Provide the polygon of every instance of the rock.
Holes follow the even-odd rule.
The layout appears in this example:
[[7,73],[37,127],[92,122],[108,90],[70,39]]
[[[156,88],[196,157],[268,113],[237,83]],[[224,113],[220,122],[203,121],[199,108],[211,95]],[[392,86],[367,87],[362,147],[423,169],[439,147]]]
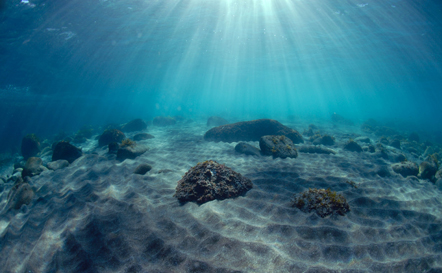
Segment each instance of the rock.
[[158,126],[166,126],[175,125],[176,123],[176,119],[172,117],[166,117],[158,116],[153,119],[153,125]]
[[114,154],[116,155],[118,153],[119,145],[118,143],[114,142],[110,143],[108,145],[108,153],[110,154]]
[[368,148],[368,152],[373,153],[375,153],[375,146],[371,145],[369,145]]
[[35,157],[29,157],[27,161],[25,166],[23,169],[22,176],[23,178],[27,176],[31,177],[34,176],[38,175],[42,172],[46,170],[47,170],[47,168],[43,166],[43,162],[41,158]]
[[154,138],[155,137],[147,133],[140,133],[133,136],[133,140],[138,141],[150,139]]
[[393,170],[395,172],[402,175],[403,177],[412,176],[417,176],[419,172],[419,168],[417,164],[413,162],[408,161],[404,161],[406,162],[396,163],[391,165],[391,167]]
[[406,155],[401,154],[397,154],[393,156],[393,162],[397,163],[398,162],[402,162],[407,160],[408,159],[404,156]]
[[56,145],[54,149],[52,157],[52,161],[63,160],[67,160],[70,164],[78,158],[82,156],[82,152],[81,149],[74,146],[68,142],[63,141],[59,141]]
[[421,163],[419,166],[419,172],[418,177],[422,179],[428,179],[432,181],[434,181],[435,176],[438,169],[437,163],[433,160],[432,159],[428,159],[425,161],[421,162]]
[[360,136],[362,137],[359,137],[355,138],[355,141],[369,144],[371,143],[371,141],[369,137]]
[[396,139],[394,139],[390,142],[390,146],[395,147],[393,148],[401,149],[400,140]]
[[23,204],[24,205],[29,205],[32,200],[34,196],[34,192],[30,185],[27,183],[22,183],[24,182],[16,184],[15,184],[9,193],[8,198],[8,206],[11,208],[16,210],[21,208]]
[[413,141],[418,142],[420,141],[420,137],[419,136],[416,132],[412,132],[409,136],[408,139],[409,141]]
[[298,132],[283,125],[276,120],[266,119],[258,119],[260,120],[247,121],[215,127],[209,130],[205,133],[204,138],[207,141],[239,142],[240,141],[259,141],[262,136],[269,135],[283,135],[291,139],[295,144],[304,142],[303,138]]
[[351,126],[355,124],[352,121],[345,118],[336,113],[333,113],[331,118],[333,123],[338,124],[347,125]]
[[40,151],[40,141],[36,135],[34,134],[29,134],[24,137],[23,138],[21,144],[21,153],[25,160],[29,159],[28,158],[36,156]]
[[239,153],[241,153],[247,155],[260,156],[260,150],[257,148],[253,146],[243,142],[239,142],[235,147],[235,151]]
[[145,174],[153,168],[148,164],[144,163],[143,163],[139,165],[138,166],[134,171],[134,174],[144,175]]
[[211,126],[211,127],[215,126],[219,126],[224,125],[229,123],[226,119],[219,117],[215,116],[211,116],[207,121],[207,126]]
[[121,126],[121,131],[124,132],[128,132],[141,131],[146,129],[147,128],[147,124],[141,119],[135,119]]
[[245,177],[229,168],[214,161],[211,160],[199,163],[188,171],[178,183],[174,197],[175,197],[181,202],[193,201],[201,204],[215,199],[220,200],[235,197],[245,193],[253,187],[251,180]]
[[335,151],[324,147],[319,146],[303,145],[302,145],[297,147],[298,152],[304,153],[308,153],[327,154],[336,154],[336,152]]
[[330,146],[335,144],[335,138],[331,136],[327,135],[322,135],[324,136],[320,136],[314,139],[313,144],[314,145],[318,145],[322,144],[323,145]]
[[294,199],[292,207],[296,207],[302,211],[306,213],[313,211],[317,213],[317,215],[323,218],[330,215],[340,215],[344,216],[350,209],[349,205],[346,200],[342,195],[328,189],[310,189],[307,191],[294,195]]
[[387,166],[383,165],[379,166],[378,165],[375,169],[375,173],[379,175],[381,177],[387,177],[391,176],[391,174]]
[[259,142],[260,147],[262,155],[272,155],[275,159],[276,157],[285,158],[289,157],[292,158],[296,158],[298,155],[297,151],[291,139],[282,135],[269,135],[265,136],[262,136]]
[[356,142],[352,140],[350,140],[344,145],[344,149],[349,151],[356,152],[361,152],[363,151],[361,146]]
[[128,144],[127,144],[123,142],[123,143],[119,148],[117,152],[117,160],[121,160],[122,161],[126,159],[134,159],[139,156],[145,153],[148,149],[146,146],[137,144],[133,142]]
[[99,147],[101,147],[109,144],[113,142],[120,143],[126,138],[124,133],[117,129],[108,129],[103,132],[103,133],[99,138]]
[[62,169],[69,166],[69,161],[61,159],[59,160],[58,160],[47,163],[47,168],[54,171],[60,169]]

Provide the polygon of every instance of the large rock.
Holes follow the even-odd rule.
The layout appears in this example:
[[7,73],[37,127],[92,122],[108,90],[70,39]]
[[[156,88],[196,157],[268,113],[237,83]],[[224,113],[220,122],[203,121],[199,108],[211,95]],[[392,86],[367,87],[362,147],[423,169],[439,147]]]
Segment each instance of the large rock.
[[141,119],[135,119],[121,126],[121,131],[125,132],[129,132],[140,131],[144,130],[147,128],[147,124]]
[[208,118],[207,122],[207,126],[219,126],[224,125],[230,123],[227,120],[221,117],[213,116],[212,116]]
[[166,126],[175,125],[176,123],[176,119],[173,117],[168,117],[158,116],[153,119],[153,125],[158,126]]
[[131,141],[127,141],[125,140],[119,148],[117,152],[117,159],[123,161],[121,160],[130,159],[134,159],[139,156],[146,152],[148,149],[146,146],[137,144],[135,142]]
[[113,142],[120,143],[126,138],[124,133],[117,129],[108,129],[103,132],[103,133],[99,138],[99,147],[105,146],[108,145]]
[[201,204],[216,199],[221,200],[238,196],[250,190],[253,186],[251,180],[245,177],[229,168],[214,161],[211,160],[199,163],[188,171],[178,183],[174,197],[175,197],[181,202],[193,201]]
[[81,149],[74,146],[68,142],[64,141],[59,141],[55,146],[52,157],[52,161],[63,160],[67,160],[70,164],[78,158],[82,156],[82,152]]
[[47,170],[47,168],[43,166],[43,162],[41,158],[35,157],[29,157],[23,169],[22,173],[22,177],[30,176],[28,177],[30,177],[38,175],[42,172],[46,170]]
[[417,176],[419,172],[419,168],[417,164],[413,162],[408,161],[404,161],[406,162],[396,163],[391,165],[391,167],[393,170],[395,172],[402,175],[403,177],[412,176]]
[[266,119],[258,119],[260,120],[247,121],[215,127],[206,132],[204,136],[204,140],[211,141],[236,142],[243,141],[259,141],[262,136],[269,135],[283,135],[291,139],[295,144],[305,142],[299,132],[283,125],[276,120]]
[[243,142],[239,142],[235,147],[235,151],[239,153],[241,153],[247,155],[260,156],[261,154],[260,150],[257,148],[253,146]]
[[297,151],[291,139],[282,135],[267,135],[269,136],[264,136],[260,139],[259,143],[262,155],[272,155],[275,159],[276,157],[285,158],[289,157],[292,158],[296,158],[298,155]]
[[34,196],[34,192],[31,186],[27,183],[18,183],[13,186],[13,187],[9,193],[8,198],[8,206],[13,209],[19,209],[24,205],[29,205],[32,200]]
[[31,157],[35,156],[39,153],[40,149],[40,142],[38,138],[35,134],[29,134],[24,137],[23,138],[21,144],[21,151],[22,155],[26,161],[29,157]]

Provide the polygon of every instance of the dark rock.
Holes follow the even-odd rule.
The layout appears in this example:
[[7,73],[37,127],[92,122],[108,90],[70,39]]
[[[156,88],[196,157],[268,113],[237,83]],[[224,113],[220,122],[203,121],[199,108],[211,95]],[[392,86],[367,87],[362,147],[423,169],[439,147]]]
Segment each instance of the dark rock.
[[438,167],[436,162],[434,160],[430,159],[427,158],[427,160],[422,162],[421,163],[419,166],[419,172],[418,177],[422,179],[428,179],[432,181],[436,181],[434,180],[437,170],[438,172]]
[[394,139],[390,142],[390,146],[395,147],[393,148],[401,149],[400,140],[396,139]]
[[406,155],[400,154],[396,154],[395,156],[394,154],[393,161],[394,162],[402,162],[407,160],[408,159],[404,156]]
[[346,125],[350,125],[351,126],[355,124],[352,121],[347,119],[336,113],[333,113],[331,118],[333,123],[338,124]]
[[74,146],[68,142],[63,141],[59,141],[56,145],[54,149],[52,157],[52,161],[61,160],[59,159],[66,160],[70,163],[74,161],[78,158],[82,156],[82,152],[81,149]]
[[375,153],[375,146],[371,145],[369,145],[368,148],[368,152],[373,153]]
[[117,152],[117,160],[134,159],[139,156],[145,153],[148,149],[146,146],[133,143],[124,145],[123,146],[124,142],[119,148]]
[[103,133],[99,138],[99,147],[101,147],[109,144],[113,142],[120,143],[126,138],[124,133],[117,129],[108,129],[103,132]]
[[356,142],[352,140],[350,140],[344,145],[344,149],[349,151],[356,152],[361,152],[363,151],[361,146]]
[[54,171],[60,169],[62,169],[69,166],[69,162],[66,160],[60,159],[62,160],[58,160],[47,163],[47,168]]
[[402,175],[403,177],[412,176],[417,176],[419,172],[419,168],[417,164],[413,162],[408,161],[404,161],[406,162],[396,163],[391,165],[391,167],[393,170],[395,172]]
[[377,175],[378,174],[381,177],[387,177],[391,176],[391,174],[387,166],[383,165],[376,167],[375,171]]
[[21,182],[23,183],[19,183],[15,184],[9,193],[8,198],[8,206],[11,208],[16,210],[21,208],[23,204],[24,205],[29,205],[32,200],[34,196],[34,192],[31,186],[27,183]]
[[133,138],[133,140],[138,141],[150,139],[154,138],[155,137],[147,133],[138,133],[140,134],[136,134]]
[[360,142],[370,144],[371,142],[370,138],[368,137],[361,136],[361,137],[354,138],[356,139],[354,140]]
[[302,145],[297,147],[298,152],[304,153],[308,153],[327,154],[336,154],[336,152],[335,151],[324,147],[319,146],[303,145]]
[[323,218],[330,215],[340,215],[344,216],[350,209],[349,205],[346,200],[342,195],[328,189],[310,189],[307,191],[294,195],[294,200],[292,206],[297,208],[306,213],[313,211],[315,211],[319,216]]
[[418,142],[420,141],[420,137],[419,136],[416,132],[413,132],[409,135],[408,140],[410,141],[414,141]]
[[119,145],[118,143],[114,142],[110,143],[108,145],[108,153],[110,154],[114,154],[116,155],[118,153]]
[[139,165],[138,166],[134,171],[134,174],[144,175],[145,174],[153,168],[148,164],[144,163],[143,163]]
[[285,158],[289,157],[292,158],[296,158],[298,155],[297,151],[291,139],[282,135],[270,135],[266,136],[262,136],[259,142],[260,147],[262,155],[272,155],[275,159],[276,157]]
[[43,166],[43,162],[41,158],[35,157],[29,157],[23,169],[22,176],[23,178],[27,176],[31,177],[34,176],[38,175],[42,172],[46,170],[47,170],[47,168]]
[[211,116],[207,121],[207,126],[211,126],[211,127],[215,126],[219,126],[224,125],[229,123],[226,119],[219,117],[215,116]]
[[34,134],[29,134],[24,137],[23,138],[21,144],[21,153],[25,160],[26,160],[30,157],[36,156],[39,153],[40,149],[40,141],[36,135]]
[[253,187],[251,180],[245,177],[229,168],[214,161],[211,160],[199,163],[188,171],[178,183],[174,197],[175,197],[181,202],[193,201],[201,204],[215,199],[220,200],[235,197],[245,193]]
[[327,135],[322,135],[324,136],[320,136],[315,139],[314,139],[313,143],[314,145],[318,145],[322,144],[323,145],[330,146],[335,144],[335,138],[331,136]]
[[121,131],[125,132],[129,132],[140,131],[144,130],[147,128],[147,124],[141,119],[135,119],[121,126]]
[[244,154],[249,155],[260,156],[260,150],[257,148],[253,146],[243,142],[239,143],[235,146],[235,151],[238,151],[236,152]]
[[172,117],[166,117],[158,116],[153,119],[153,125],[158,126],[166,126],[175,125],[176,123],[176,119]]
[[269,135],[283,135],[291,139],[295,144],[304,142],[303,138],[298,132],[283,125],[276,120],[266,119],[261,119],[259,120],[247,121],[215,127],[206,132],[204,136],[204,140],[211,141],[236,142],[243,141],[259,141],[262,136]]

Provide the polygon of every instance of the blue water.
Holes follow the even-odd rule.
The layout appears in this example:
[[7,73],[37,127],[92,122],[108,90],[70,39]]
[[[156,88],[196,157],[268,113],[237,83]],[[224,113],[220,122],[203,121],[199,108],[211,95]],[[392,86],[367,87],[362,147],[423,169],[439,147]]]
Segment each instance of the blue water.
[[440,109],[442,78],[442,5],[440,1],[411,1],[329,0],[297,1],[281,0],[209,1],[205,0],[125,1],[110,0],[80,1],[7,0],[1,2],[0,29],[0,90],[2,115],[0,127],[4,146],[18,145],[17,139],[30,132],[42,134],[56,133],[61,130],[74,131],[86,124],[93,125],[125,121],[138,117],[149,119],[158,115],[179,115],[188,117],[217,115],[247,119],[258,118],[314,117],[327,119],[335,112],[358,123],[370,118],[393,123],[406,123],[410,130],[440,128],[442,113]]

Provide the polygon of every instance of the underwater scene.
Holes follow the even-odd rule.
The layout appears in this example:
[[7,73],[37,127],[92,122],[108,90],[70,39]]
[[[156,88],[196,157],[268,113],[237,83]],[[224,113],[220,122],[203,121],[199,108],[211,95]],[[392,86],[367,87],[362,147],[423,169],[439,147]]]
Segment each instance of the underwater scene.
[[122,273],[163,272],[300,272],[305,273],[442,272],[442,1],[436,0],[59,0],[0,0],[0,273],[75,272]]

